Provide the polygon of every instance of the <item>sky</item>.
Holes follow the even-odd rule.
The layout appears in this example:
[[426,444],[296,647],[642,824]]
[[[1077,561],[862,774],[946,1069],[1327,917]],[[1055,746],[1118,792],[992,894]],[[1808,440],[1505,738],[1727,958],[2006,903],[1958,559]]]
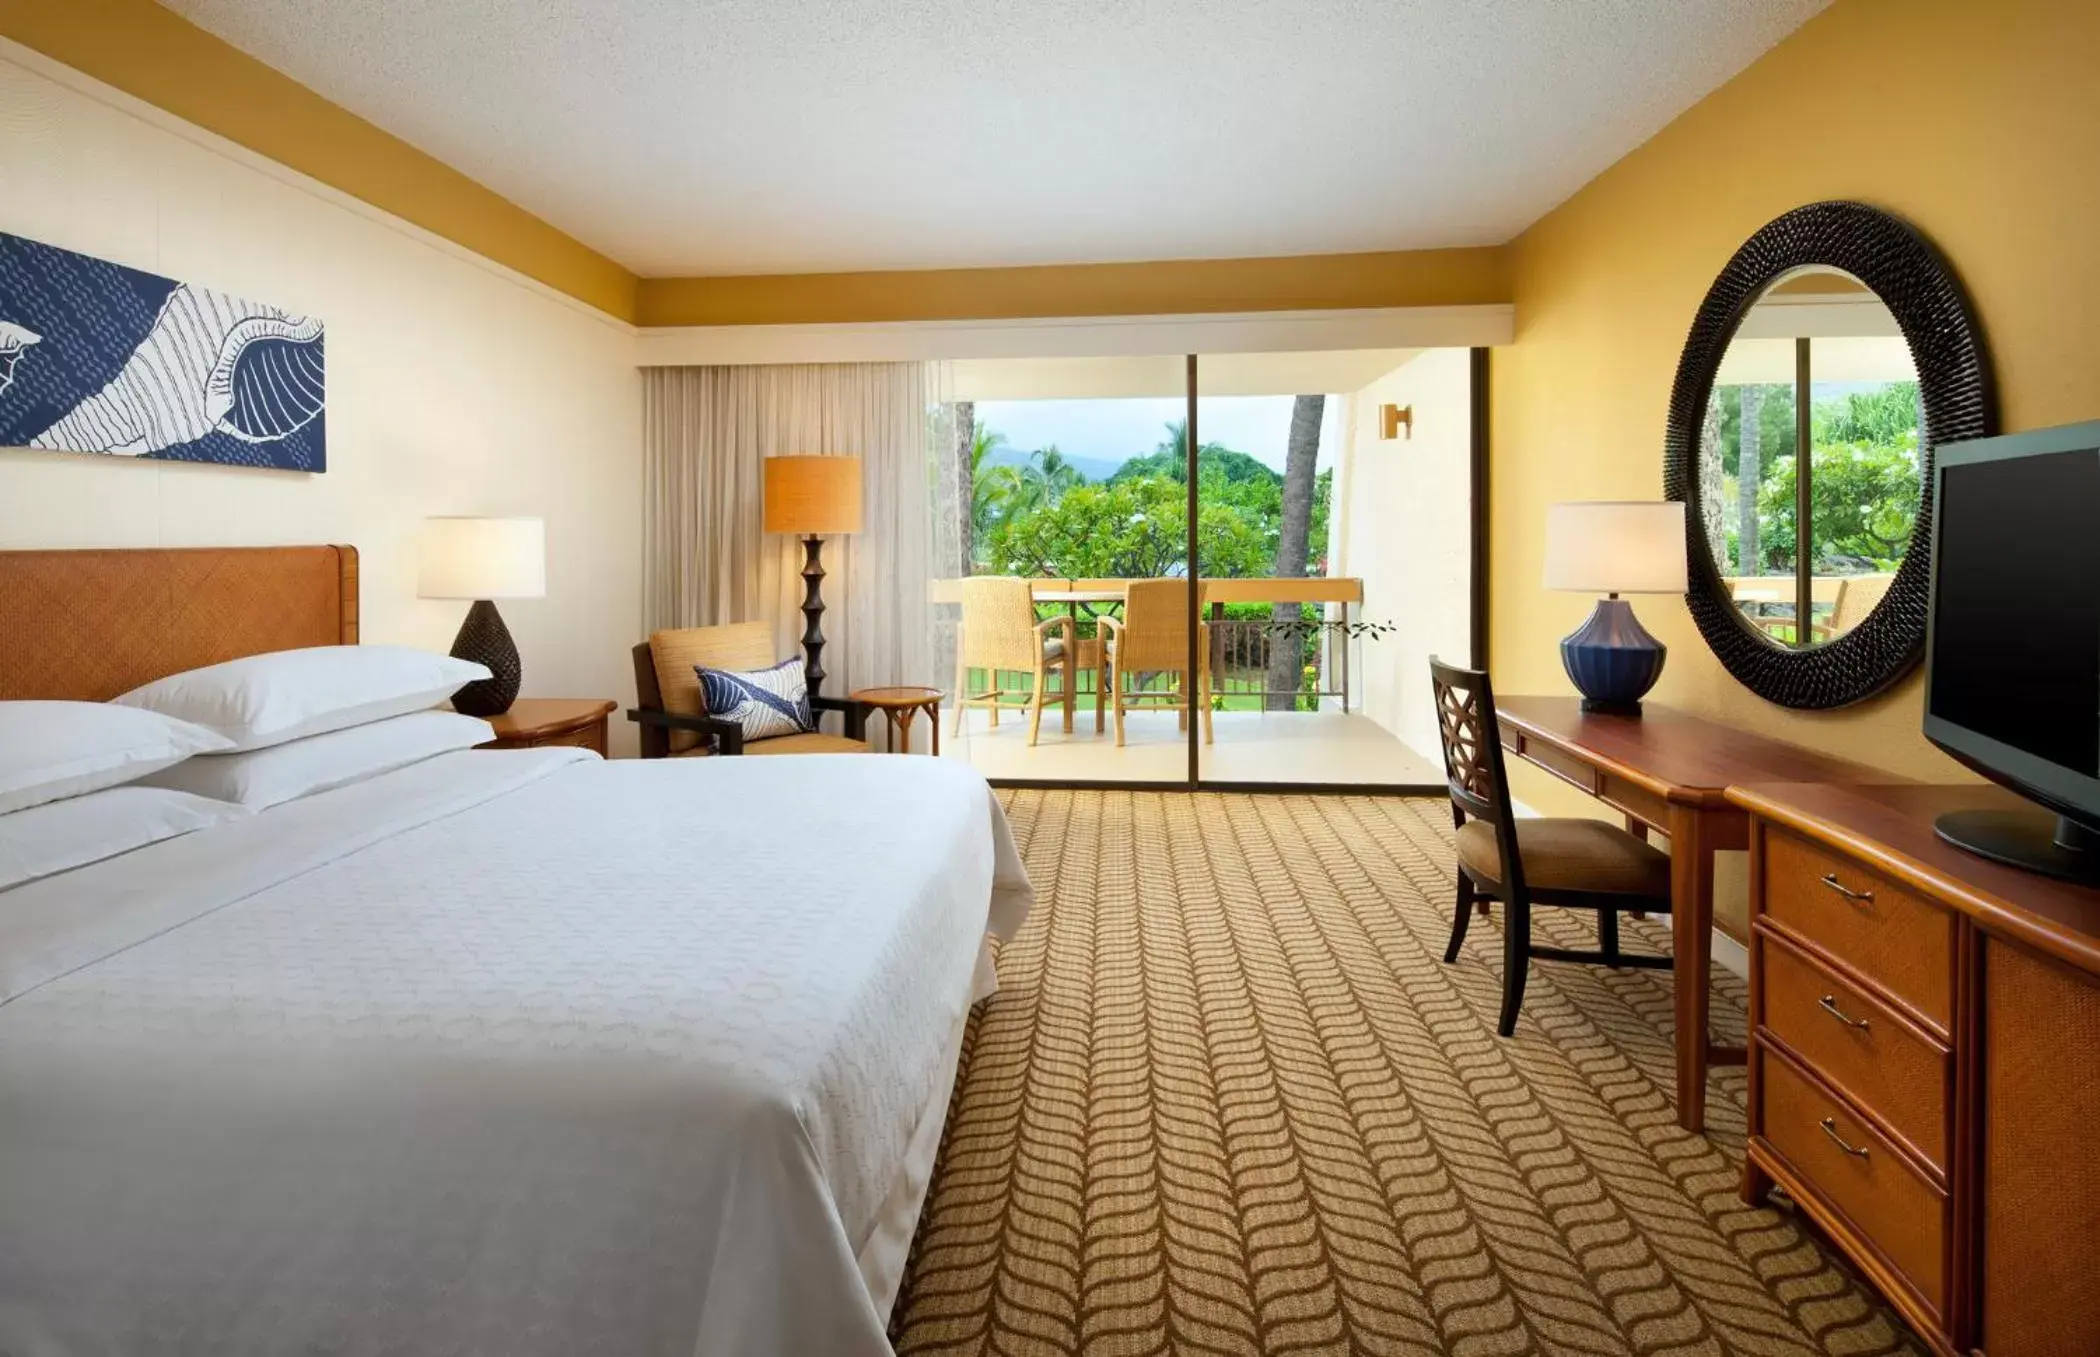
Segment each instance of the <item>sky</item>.
[[[983,425],[1005,435],[1011,448],[1024,453],[1054,442],[1066,456],[1113,463],[1152,452],[1167,436],[1167,425],[1185,416],[1185,400],[1174,397],[1127,399],[1071,399],[977,402],[976,417]],[[1293,396],[1201,397],[1198,409],[1198,435],[1202,442],[1218,442],[1283,471]],[[1322,421],[1318,469],[1333,467],[1342,436],[1342,400],[1329,395]]]

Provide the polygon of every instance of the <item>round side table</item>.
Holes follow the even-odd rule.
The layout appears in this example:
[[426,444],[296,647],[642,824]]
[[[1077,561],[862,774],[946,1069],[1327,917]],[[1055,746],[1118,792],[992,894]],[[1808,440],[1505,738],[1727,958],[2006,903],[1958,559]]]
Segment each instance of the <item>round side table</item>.
[[881,711],[889,722],[889,752],[909,753],[911,725],[920,711],[927,712],[931,729],[931,754],[939,756],[939,705],[945,694],[939,689],[916,686],[888,686],[857,690],[850,694],[850,699]]

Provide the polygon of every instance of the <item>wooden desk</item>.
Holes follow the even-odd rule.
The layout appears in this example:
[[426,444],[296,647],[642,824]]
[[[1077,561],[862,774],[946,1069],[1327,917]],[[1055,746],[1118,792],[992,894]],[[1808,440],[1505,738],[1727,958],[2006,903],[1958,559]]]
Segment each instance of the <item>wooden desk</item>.
[[1659,831],[1671,842],[1677,1110],[1680,1126],[1702,1131],[1708,1066],[1745,1063],[1744,1048],[1714,1046],[1708,1036],[1714,853],[1748,848],[1748,815],[1725,796],[1730,785],[1774,782],[1903,783],[1899,776],[1650,703],[1640,718],[1582,713],[1579,698],[1517,695],[1496,698],[1504,749],[1622,812],[1634,832]]

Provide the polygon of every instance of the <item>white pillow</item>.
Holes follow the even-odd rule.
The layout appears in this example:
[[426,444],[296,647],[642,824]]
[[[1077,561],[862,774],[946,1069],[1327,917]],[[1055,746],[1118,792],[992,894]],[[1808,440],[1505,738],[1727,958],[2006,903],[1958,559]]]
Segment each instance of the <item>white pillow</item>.
[[167,677],[114,699],[120,704],[154,710],[216,730],[231,742],[227,753],[260,749],[307,736],[343,729],[432,707],[467,684],[491,677],[485,666],[422,650],[388,646],[333,646],[284,651],[243,658]]
[[0,890],[97,861],[163,840],[253,814],[244,808],[176,791],[125,785],[0,815]]
[[99,703],[56,701],[0,701],[0,815],[125,783],[198,753],[227,748],[230,741],[210,730],[157,713]]
[[258,811],[287,801],[352,783],[441,754],[491,741],[495,735],[488,722],[445,710],[414,713],[312,736],[263,749],[187,761],[151,775],[144,782],[242,805]]

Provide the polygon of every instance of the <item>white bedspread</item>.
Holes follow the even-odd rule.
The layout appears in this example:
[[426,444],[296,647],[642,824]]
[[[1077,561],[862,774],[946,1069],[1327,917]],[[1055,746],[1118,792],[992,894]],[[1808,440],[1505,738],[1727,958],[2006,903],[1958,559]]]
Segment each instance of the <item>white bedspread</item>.
[[1031,898],[1002,815],[981,778],[935,759],[854,757],[604,763],[574,750],[459,753],[0,895],[0,1353],[887,1353],[884,1322],[856,1267],[921,1113],[944,1079],[985,934],[1011,936]]

